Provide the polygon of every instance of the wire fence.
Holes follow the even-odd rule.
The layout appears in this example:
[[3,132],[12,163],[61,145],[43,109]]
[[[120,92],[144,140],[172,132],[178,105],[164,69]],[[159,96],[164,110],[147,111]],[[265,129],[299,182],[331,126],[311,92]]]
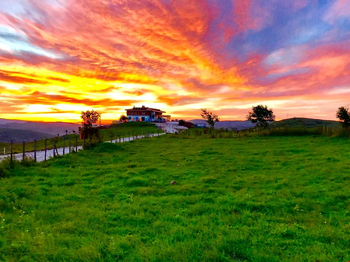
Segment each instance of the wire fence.
[[102,142],[119,143],[127,142],[147,137],[158,137],[164,133],[159,130],[156,133],[145,130],[139,130],[134,132],[116,133],[110,132],[108,140],[103,139],[103,136],[96,141],[92,141],[91,139],[80,139],[79,135],[75,134],[68,135],[41,140],[35,140],[31,142],[14,143],[12,139],[10,143],[3,143],[0,155],[0,162],[9,157],[10,162],[19,161],[31,160],[35,162],[41,162],[46,161],[49,159],[83,150]]

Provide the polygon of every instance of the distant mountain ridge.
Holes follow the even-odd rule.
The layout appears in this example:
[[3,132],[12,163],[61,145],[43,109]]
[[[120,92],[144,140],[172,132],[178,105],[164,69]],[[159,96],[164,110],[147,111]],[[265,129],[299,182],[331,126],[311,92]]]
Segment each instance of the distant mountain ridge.
[[[313,128],[321,126],[332,127],[339,127],[341,123],[337,121],[306,118],[290,118],[285,120],[276,121],[270,124],[270,127],[299,127]],[[255,124],[253,124],[249,121],[221,121],[215,124],[215,129],[227,128],[230,129],[242,130],[251,128],[255,126]],[[196,119],[188,121],[194,124],[202,124],[208,126],[205,120],[199,119]]]
[[65,134],[66,129],[69,133],[72,133],[73,131],[77,132],[80,125],[78,124],[69,123],[57,122],[36,122],[17,120],[0,119],[0,128],[12,129],[21,130],[26,130],[36,132],[53,135],[53,136],[57,136],[58,134],[62,135]]
[[[249,121],[221,121],[215,124],[215,129],[222,129],[220,128],[227,129],[233,129],[240,130],[247,129],[251,128],[255,126],[255,124],[253,124]],[[208,126],[208,125],[205,120],[199,119],[196,119],[188,121],[194,124],[202,124]]]
[[31,142],[35,140],[41,140],[41,139],[54,137],[54,135],[42,133],[37,132],[28,130],[13,129],[1,128],[0,126],[0,142],[3,143],[10,143],[12,139],[14,143],[27,142]]

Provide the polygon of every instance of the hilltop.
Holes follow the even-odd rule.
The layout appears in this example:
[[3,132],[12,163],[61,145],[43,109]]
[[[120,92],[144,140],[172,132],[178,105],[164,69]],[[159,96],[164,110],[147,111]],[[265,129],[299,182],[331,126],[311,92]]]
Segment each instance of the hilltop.
[[321,126],[332,127],[339,127],[340,123],[336,121],[326,120],[317,119],[305,118],[288,118],[290,119],[286,119],[272,123],[270,126],[273,127],[300,127],[313,128]]

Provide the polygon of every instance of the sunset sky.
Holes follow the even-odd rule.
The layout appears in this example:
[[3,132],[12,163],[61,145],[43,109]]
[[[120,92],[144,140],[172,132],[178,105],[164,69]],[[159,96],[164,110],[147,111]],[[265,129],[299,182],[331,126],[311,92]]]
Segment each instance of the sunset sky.
[[145,105],[162,109],[175,118],[198,119],[200,108],[206,108],[215,112],[224,120],[244,120],[252,105],[263,104],[273,108],[278,120],[295,116],[328,119],[334,119],[337,107],[350,105],[350,0],[142,0],[0,0],[0,118],[48,121],[78,121],[81,110],[95,109],[101,112],[103,119],[117,119],[128,107]]

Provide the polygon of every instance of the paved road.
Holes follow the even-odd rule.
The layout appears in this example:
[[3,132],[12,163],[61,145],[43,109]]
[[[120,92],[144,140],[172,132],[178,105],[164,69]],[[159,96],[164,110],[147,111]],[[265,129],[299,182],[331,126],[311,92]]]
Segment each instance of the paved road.
[[160,128],[166,133],[177,133],[181,131],[179,130],[186,130],[187,128],[183,126],[179,126],[178,123],[179,122],[169,122],[165,123],[156,123],[156,125]]
[[[112,143],[120,143],[132,141],[138,139],[144,138],[147,136],[141,135],[140,136],[130,137],[112,140]],[[61,148],[57,148],[58,153],[59,155],[63,155],[63,151],[65,151],[65,154],[69,154],[69,152],[74,152],[76,148],[72,146],[70,151],[69,147]],[[38,151],[36,152],[37,162],[40,162],[45,161],[45,152],[43,149],[42,151]],[[46,151],[46,159],[52,158],[54,155],[53,149],[51,149]],[[21,161],[23,157],[23,156],[22,152],[18,154],[14,154],[13,156],[15,160]],[[26,152],[25,156],[30,157],[34,159],[34,152]],[[0,162],[6,158],[10,157],[10,155],[1,155],[0,158]],[[155,137],[159,135],[157,134],[150,134],[149,137]],[[76,150],[82,150],[82,146],[78,146]],[[111,143],[111,141],[104,141],[107,143]],[[158,136],[165,134],[163,133]]]

